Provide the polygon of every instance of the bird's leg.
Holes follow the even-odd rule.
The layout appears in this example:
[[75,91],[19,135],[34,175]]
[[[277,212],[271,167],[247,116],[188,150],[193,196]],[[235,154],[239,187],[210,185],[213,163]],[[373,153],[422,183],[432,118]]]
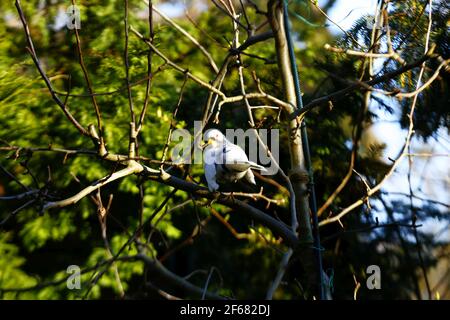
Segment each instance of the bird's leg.
[[227,195],[227,198],[231,199],[234,203],[235,198],[234,197],[234,192],[232,191]]
[[213,198],[211,199],[206,199],[204,207],[208,207],[215,203],[219,198],[222,194],[221,192],[217,191],[211,191],[211,193],[213,196]]
[[[217,202],[218,198],[218,196],[216,196],[216,197],[212,199],[208,199],[206,200],[204,205],[203,206],[207,208],[212,208],[213,204]],[[218,192],[217,193],[220,195]]]

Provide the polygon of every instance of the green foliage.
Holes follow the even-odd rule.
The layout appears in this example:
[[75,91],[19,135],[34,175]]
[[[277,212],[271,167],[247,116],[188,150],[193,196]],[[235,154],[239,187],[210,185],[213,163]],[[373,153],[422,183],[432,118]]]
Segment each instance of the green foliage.
[[[26,259],[20,256],[19,247],[11,243],[12,233],[2,233],[0,236],[0,256],[2,257],[0,260],[0,284],[1,288],[6,288],[15,287],[19,283],[23,286],[32,286],[37,284],[37,279],[30,276],[20,268],[24,265]],[[5,293],[3,299],[12,299],[18,296],[12,292],[10,293]],[[27,294],[22,296],[22,298],[33,297],[33,294]]]

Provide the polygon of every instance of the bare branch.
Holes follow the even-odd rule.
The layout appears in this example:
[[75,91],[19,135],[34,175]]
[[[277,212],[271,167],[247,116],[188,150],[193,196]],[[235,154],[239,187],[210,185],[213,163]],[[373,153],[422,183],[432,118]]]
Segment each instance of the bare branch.
[[[144,105],[142,109],[136,129],[138,135],[142,128],[144,120],[147,110],[149,104],[151,87],[152,85],[152,81],[154,74],[152,70],[152,59],[153,53],[151,49],[150,49],[147,55],[147,78]],[[152,1],[148,1],[148,12],[149,38],[149,40],[152,44],[154,40],[153,14],[153,5]]]
[[354,44],[360,47],[362,47],[361,46],[357,40],[349,33],[337,23],[333,20],[323,11],[315,0],[309,0],[309,1],[325,18],[340,29],[342,32],[352,40]]
[[195,82],[215,93],[223,97],[225,97],[224,93],[197,77],[190,73],[188,69],[183,68],[172,61],[165,55],[160,51],[149,41],[141,34],[137,30],[130,26],[130,30],[138,37],[146,43],[159,57],[163,59],[166,63],[177,71],[184,74]]
[[116,180],[142,171],[143,167],[136,162],[132,160],[127,167],[114,173],[109,176],[99,180],[92,185],[85,188],[75,195],[66,199],[58,201],[46,203],[43,207],[43,211],[54,208],[59,208],[74,204],[83,198],[99,188],[111,182]]
[[0,166],[0,170],[4,172],[8,177],[9,178],[13,181],[14,181],[24,189],[24,190],[29,191],[29,188],[23,184],[20,180],[11,173],[4,167],[1,164]]
[[284,253],[284,254],[275,278],[271,284],[266,294],[266,299],[271,301],[276,290],[279,286],[281,282],[287,268],[289,261],[290,260],[294,252],[290,247],[286,253]]
[[39,193],[39,190],[31,190],[20,194],[8,196],[0,196],[0,200],[20,200],[24,198],[27,198],[32,197]]
[[136,156],[137,142],[136,117],[135,116],[132,95],[130,84],[129,67],[128,47],[129,41],[129,35],[128,12],[128,0],[124,0],[124,32],[125,38],[124,53],[125,75],[125,80],[127,88],[127,95],[129,106],[131,122],[130,124],[129,147],[129,157],[132,158]]
[[200,297],[204,296],[205,298],[217,300],[222,300],[226,299],[225,297],[206,291],[202,288],[193,285],[181,277],[177,275],[170,271],[166,268],[157,260],[152,259],[147,256],[142,254],[137,254],[136,258],[144,262],[148,268],[152,271],[157,273],[163,283],[169,283],[177,287],[178,289],[186,291],[193,295],[197,295]]
[[[81,46],[81,42],[77,28],[74,28],[76,39],[79,62],[81,67],[89,92],[91,96],[92,103],[94,107],[97,119],[97,124],[99,132],[99,149],[102,150],[105,148],[104,141],[102,120],[100,111],[95,95],[93,95],[94,91],[93,90],[91,81],[85,65]],[[75,1],[72,0],[72,5],[75,5]]]
[[180,92],[176,106],[172,114],[172,120],[171,118],[168,134],[166,140],[166,142],[163,149],[163,154],[161,160],[161,167],[162,167],[166,159],[167,154],[168,150],[172,137],[172,133],[175,127],[175,125],[177,114],[183,98],[184,91],[187,81],[187,77],[186,77],[181,87]]
[[[414,126],[413,117],[419,93],[418,91],[414,96],[408,116],[409,120],[409,125],[408,130],[402,150],[391,166],[389,170],[381,180],[372,188],[368,191],[366,196],[345,208],[338,214],[321,221],[318,226],[323,226],[327,224],[340,221],[340,219],[353,210],[366,202],[369,198],[371,196],[380,191],[385,181],[390,177],[401,162],[409,153],[408,151],[410,146],[412,136],[414,132]],[[425,62],[435,49],[433,45],[429,51],[429,42],[431,30],[431,15],[429,21],[425,44],[425,53],[423,57],[414,63],[410,64],[399,69],[403,69],[416,64],[420,61],[421,68],[418,77],[416,87],[420,88],[421,81],[425,68]],[[372,82],[376,79],[366,82],[368,83]],[[430,16],[432,10],[430,5]],[[386,75],[379,77],[380,78],[386,77]]]
[[[210,53],[190,34],[173,20],[153,5],[152,10],[156,12],[159,15],[167,22],[171,25],[182,34],[195,45],[196,45],[207,59],[214,72],[218,74],[219,70]],[[142,1],[147,4],[150,3],[146,0]]]
[[399,75],[422,65],[422,63],[432,58],[438,57],[434,54],[435,46],[434,44],[421,58],[411,63],[401,67],[400,68],[373,79],[364,82],[362,81],[355,82],[347,87],[345,88],[314,100],[305,105],[303,109],[298,109],[290,115],[290,118],[300,117],[301,118],[307,113],[313,109],[319,106],[327,103],[337,101],[341,99],[350,93],[358,89],[363,88],[366,86],[372,86],[379,83],[392,79]]
[[25,16],[23,12],[20,4],[20,0],[16,0],[15,5],[19,14],[23,27],[28,45],[29,52],[34,63],[45,83],[53,99],[56,103],[61,109],[65,115],[73,125],[77,128],[79,132],[86,136],[90,137],[91,136],[87,130],[79,123],[69,111],[67,107],[59,98],[53,88],[51,82],[43,70],[41,66],[38,58],[35,51],[33,43]]
[[143,174],[147,174],[148,178],[165,184],[190,193],[196,196],[213,200],[218,203],[237,210],[251,218],[256,220],[268,227],[276,234],[282,237],[286,242],[286,244],[292,247],[296,247],[299,243],[297,236],[283,223],[275,219],[258,209],[244,202],[222,194],[220,193],[211,193],[204,187],[194,184],[171,175],[166,172],[162,174],[153,172],[148,172],[144,171]]
[[328,44],[325,44],[324,47],[326,50],[337,53],[344,53],[350,55],[363,57],[378,58],[392,58],[394,57],[396,53],[395,52],[385,53],[364,52],[347,49],[333,47]]

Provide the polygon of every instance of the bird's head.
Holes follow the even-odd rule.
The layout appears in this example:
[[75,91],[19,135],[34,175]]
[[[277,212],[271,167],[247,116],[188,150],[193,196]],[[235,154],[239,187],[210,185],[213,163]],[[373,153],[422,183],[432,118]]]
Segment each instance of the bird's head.
[[208,147],[206,146],[211,145],[214,147],[216,147],[223,144],[226,138],[225,137],[219,130],[215,129],[209,129],[204,135],[204,141],[203,148]]

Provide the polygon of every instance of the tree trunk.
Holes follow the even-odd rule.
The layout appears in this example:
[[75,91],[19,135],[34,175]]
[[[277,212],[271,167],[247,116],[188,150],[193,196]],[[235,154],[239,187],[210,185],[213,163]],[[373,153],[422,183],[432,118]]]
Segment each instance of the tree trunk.
[[[319,298],[319,292],[320,284],[318,280],[318,271],[313,246],[313,236],[312,232],[309,202],[309,197],[307,185],[308,181],[308,173],[306,169],[301,136],[301,124],[299,119],[288,120],[287,129],[289,133],[289,146],[291,167],[289,175],[295,195],[295,204],[298,221],[298,235],[301,245],[294,252],[293,260],[298,258],[303,268],[305,275],[304,279],[308,296]],[[296,109],[297,102],[290,58],[286,38],[286,32],[283,22],[283,5],[282,0],[271,0],[268,4],[268,13],[269,19],[275,40],[278,64],[282,81],[286,101],[292,105],[291,110],[285,110],[286,116],[294,112]]]

